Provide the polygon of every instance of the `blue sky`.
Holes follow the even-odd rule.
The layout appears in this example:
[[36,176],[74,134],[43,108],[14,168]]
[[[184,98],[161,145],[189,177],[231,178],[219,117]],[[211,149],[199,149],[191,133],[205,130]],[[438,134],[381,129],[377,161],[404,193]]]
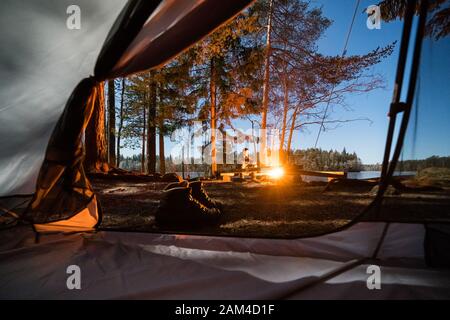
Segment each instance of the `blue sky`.
[[[349,94],[346,99],[346,103],[353,110],[347,111],[337,106],[332,116],[336,119],[370,118],[371,122],[361,121],[347,123],[336,129],[322,132],[318,145],[322,149],[332,149],[341,150],[345,147],[348,152],[356,152],[363,162],[368,164],[381,162],[384,150],[388,121],[387,113],[392,96],[401,34],[403,22],[399,20],[388,23],[381,21],[381,29],[368,29],[366,25],[367,16],[363,11],[366,7],[377,2],[369,0],[361,0],[347,48],[347,55],[367,53],[376,48],[386,46],[397,40],[393,54],[374,67],[371,71],[381,75],[385,81],[385,88],[376,90],[363,94]],[[327,55],[341,55],[356,4],[356,0],[313,0],[312,5],[322,7],[324,16],[334,21],[317,44],[320,52]],[[442,132],[449,123],[450,113],[443,97],[438,104],[442,119],[437,121],[438,125],[435,132],[422,136],[415,149],[407,148],[405,154],[421,158],[435,154],[450,154],[450,148],[447,142],[442,145]],[[293,147],[302,149],[314,146],[318,130],[318,125],[316,125],[295,133]],[[435,49],[432,54],[441,61],[445,61],[445,68],[450,67],[445,55],[446,50],[440,50],[437,54]],[[439,87],[435,85],[435,90],[444,91],[444,97],[449,97],[448,82]],[[236,127],[245,129],[250,128],[250,121],[236,121]],[[166,137],[166,155],[173,145]],[[423,122],[435,123],[432,115],[428,115]],[[134,154],[140,151],[125,150],[124,155]],[[428,76],[424,72],[424,77]]]
[[[372,163],[381,162],[384,147],[388,121],[387,113],[392,96],[392,92],[398,56],[399,42],[393,54],[385,59],[379,64],[373,67],[373,72],[381,75],[385,81],[385,89],[378,89],[366,94],[352,94],[347,96],[346,101],[352,111],[344,111],[340,108],[336,108],[333,117],[343,119],[368,118],[373,122],[361,121],[347,123],[337,129],[322,132],[317,146],[326,149],[334,149],[341,150],[345,147],[347,151],[351,152],[355,151],[365,163]],[[362,10],[375,2],[371,1],[361,1],[350,37],[347,49],[347,55],[364,54],[378,47],[385,46],[401,38],[402,25],[400,21],[388,23],[381,22],[381,29],[368,29],[366,25],[367,16]],[[322,7],[324,15],[334,21],[318,44],[320,52],[324,54],[337,55],[342,53],[346,35],[348,31],[356,4],[356,0],[342,0],[338,1],[326,0],[312,2]],[[311,126],[307,132],[297,133],[302,141],[301,148],[314,146],[319,126]]]
[[427,37],[423,43],[421,67],[419,74],[418,85],[416,91],[416,97],[407,135],[405,140],[404,159],[417,158],[425,158],[433,155],[450,156],[450,133],[449,129],[450,123],[450,36],[436,42]]
[[[333,117],[345,119],[352,118],[368,118],[373,122],[360,121],[348,123],[334,130],[322,132],[318,144],[320,148],[341,150],[345,147],[350,152],[355,151],[365,163],[372,163],[381,162],[384,149],[388,120],[387,113],[392,96],[392,91],[395,75],[399,44],[397,44],[394,53],[379,64],[373,67],[373,72],[381,75],[385,81],[385,89],[378,89],[366,94],[348,95],[346,101],[353,111],[343,111],[337,108]],[[398,21],[391,23],[381,23],[381,29],[368,29],[366,25],[367,16],[362,10],[375,2],[372,1],[361,1],[350,37],[347,49],[347,55],[364,54],[378,47],[383,47],[401,38],[402,23]],[[319,51],[325,54],[334,55],[341,54],[344,45],[345,37],[348,31],[356,3],[356,0],[343,0],[337,1],[324,0],[315,2],[322,6],[324,15],[333,20],[333,24],[329,27],[324,36],[319,42]],[[305,146],[314,146],[318,127],[310,127],[310,134],[301,132]]]

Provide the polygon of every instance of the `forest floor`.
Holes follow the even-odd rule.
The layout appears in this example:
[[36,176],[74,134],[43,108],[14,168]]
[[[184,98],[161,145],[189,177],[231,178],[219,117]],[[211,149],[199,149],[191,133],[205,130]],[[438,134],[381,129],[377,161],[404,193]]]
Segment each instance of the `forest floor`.
[[[224,209],[219,223],[215,226],[200,226],[194,230],[184,229],[169,230],[160,228],[154,221],[154,216],[162,190],[168,183],[154,182],[142,176],[136,177],[130,176],[96,175],[90,178],[99,198],[103,212],[102,228],[140,231],[192,233],[257,237],[296,237],[311,236],[332,231],[347,224],[360,215],[372,201],[376,193],[374,189],[376,180],[349,180],[333,184],[317,182],[313,183],[291,183],[257,182],[253,181],[239,182],[205,181],[204,186],[210,197],[223,203]],[[361,220],[408,221],[420,222],[427,221],[450,221],[450,187],[437,190],[421,190],[420,193],[409,190],[389,192],[384,201],[381,213],[377,216],[370,211]]]

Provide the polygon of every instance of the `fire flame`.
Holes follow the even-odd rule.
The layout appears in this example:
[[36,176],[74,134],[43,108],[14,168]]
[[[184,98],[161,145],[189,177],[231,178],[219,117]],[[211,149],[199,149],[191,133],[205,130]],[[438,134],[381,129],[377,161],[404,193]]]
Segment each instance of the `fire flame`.
[[268,172],[268,174],[269,176],[274,179],[279,179],[283,177],[285,172],[284,173],[284,169],[281,167],[276,167],[272,169]]

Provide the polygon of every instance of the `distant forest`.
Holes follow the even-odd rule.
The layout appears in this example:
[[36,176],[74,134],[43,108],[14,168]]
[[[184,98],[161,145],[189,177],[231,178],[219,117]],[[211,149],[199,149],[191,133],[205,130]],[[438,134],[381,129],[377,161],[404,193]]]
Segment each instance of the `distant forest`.
[[323,150],[319,148],[311,148],[303,150],[294,150],[289,157],[289,163],[302,166],[304,170],[337,171],[342,171],[346,170],[353,171],[358,171],[363,170],[363,166],[361,160],[355,152],[351,153],[348,153],[345,148],[341,152],[334,150]]
[[[450,168],[450,156],[443,157],[437,156],[432,156],[425,159],[413,160],[406,160],[398,162],[396,170],[399,171],[420,171],[426,168],[434,167],[443,168]],[[366,164],[362,165],[362,171],[381,171],[381,164],[377,163],[378,164]]]
[[[118,166],[123,169],[132,171],[141,172],[143,171],[142,166],[142,154],[136,154],[134,155],[125,157],[122,155],[120,155],[120,159],[118,162]],[[174,172],[179,171],[176,165],[172,161],[171,157],[165,157],[165,165],[167,172]],[[159,155],[156,155],[156,171],[160,173],[160,159]]]
[[433,167],[446,168],[450,168],[450,156],[444,157],[436,156],[432,156],[426,159],[416,160],[411,160],[399,161],[397,166],[397,170],[406,171],[419,171],[426,168]]
[[[333,171],[381,171],[381,163],[373,164],[362,164],[361,160],[355,152],[349,154],[345,148],[340,152],[335,150],[324,150],[317,148],[311,148],[303,150],[293,150],[289,158],[289,163],[301,166],[306,170]],[[450,168],[450,156],[444,157],[432,156],[428,158],[419,160],[411,160],[399,161],[397,168],[400,171],[419,171],[423,169],[431,167]],[[141,171],[141,162],[142,156],[140,154],[126,157],[120,156],[120,167],[127,170],[137,171]],[[171,157],[166,157],[165,160],[166,167],[168,172],[182,172],[181,165],[175,165]],[[208,172],[210,168],[206,165],[192,165],[186,164],[185,170],[204,172]],[[156,156],[157,160],[157,170],[159,162],[159,156]]]
[[[325,151],[319,148],[311,148],[304,150],[292,150],[289,157],[289,163],[301,166],[306,170],[328,170],[335,171],[352,170],[356,171],[364,169],[362,164],[356,153],[348,153],[345,148],[341,152],[334,150]],[[140,154],[127,157],[120,156],[120,167],[127,170],[140,171],[141,169],[141,155]],[[181,165],[175,165],[170,157],[166,157],[165,164],[168,171],[174,171],[181,172]],[[195,165],[196,166],[191,165],[191,170],[208,170],[207,166]],[[158,162],[159,164],[159,156],[157,156]],[[226,169],[232,169],[230,167]]]
[[[443,157],[437,156],[432,156],[425,159],[415,160],[409,160],[399,161],[396,170],[399,171],[420,171],[426,168],[434,167],[443,168],[450,168],[450,156]],[[377,171],[381,170],[381,164],[365,164],[362,166],[364,171]]]

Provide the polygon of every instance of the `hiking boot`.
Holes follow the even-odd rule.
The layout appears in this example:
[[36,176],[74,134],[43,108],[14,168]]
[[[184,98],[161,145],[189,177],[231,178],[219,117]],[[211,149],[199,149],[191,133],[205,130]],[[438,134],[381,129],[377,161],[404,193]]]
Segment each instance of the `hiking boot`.
[[179,182],[173,182],[168,184],[163,190],[168,190],[176,188],[180,188],[180,187],[184,188],[188,187],[189,183],[186,181],[183,181]]
[[183,181],[182,177],[175,173],[167,173],[163,175],[161,179],[162,182],[181,182]]
[[214,200],[210,198],[203,187],[203,185],[201,181],[195,181],[189,183],[189,186],[192,190],[192,196],[203,205],[210,209],[215,208],[221,211],[222,211],[223,207],[223,204],[219,201]]
[[192,197],[191,188],[187,187],[179,187],[164,191],[163,192],[159,206],[155,215],[155,219],[158,224],[162,226],[179,227],[199,227],[216,223],[220,217],[220,211],[215,208],[208,208]]

